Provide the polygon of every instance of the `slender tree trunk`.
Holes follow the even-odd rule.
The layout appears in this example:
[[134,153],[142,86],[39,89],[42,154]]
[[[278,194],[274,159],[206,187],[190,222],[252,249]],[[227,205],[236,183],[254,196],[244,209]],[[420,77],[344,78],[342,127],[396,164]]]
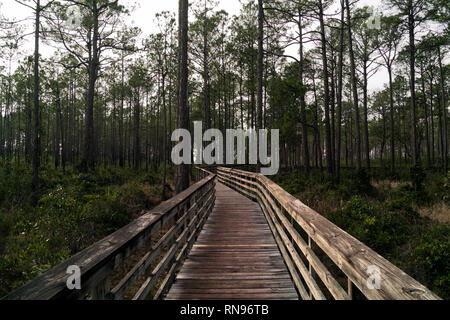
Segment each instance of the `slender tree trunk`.
[[388,68],[389,80],[390,105],[390,131],[391,157],[391,172],[392,174],[395,170],[395,136],[394,109],[394,92],[392,74],[392,67],[389,64]]
[[240,67],[239,82],[239,86],[240,104],[240,116],[241,128],[243,131],[244,127],[244,121],[243,98],[243,70],[242,63],[241,61],[239,65]]
[[369,133],[368,114],[368,83],[367,66],[367,62],[364,62],[363,73],[363,92],[364,96],[363,97],[364,119],[364,133],[365,143],[366,161],[366,165],[369,170],[371,166],[370,155]]
[[445,78],[444,71],[442,65],[441,48],[439,45],[438,50],[438,54],[440,74],[440,78],[442,99],[443,125],[443,145],[444,151],[443,164],[444,172],[447,173],[448,169],[448,135],[447,108],[447,104],[445,84]]
[[141,115],[140,106],[140,91],[138,87],[136,90],[135,96],[134,119],[134,131],[135,135],[134,140],[134,166],[136,170],[140,169],[141,163],[141,158],[140,137],[140,113]]
[[[188,91],[188,0],[179,0],[179,65],[178,104],[177,127],[183,129],[189,129]],[[176,194],[180,193],[189,187],[189,172],[188,165],[183,164],[176,167],[175,180],[175,184]]]
[[382,143],[380,153],[380,163],[383,168],[384,168],[384,158],[386,146],[387,129],[386,122],[386,110],[385,106],[382,106],[382,110],[383,128],[383,132]]
[[60,142],[61,132],[62,128],[61,127],[62,118],[61,113],[61,107],[60,92],[58,80],[56,80],[55,83],[56,87],[55,89],[55,93],[56,125],[55,138],[55,142],[54,146],[55,146],[54,154],[55,168],[58,168],[60,163],[61,153],[61,140]]
[[125,75],[124,66],[124,57],[122,52],[121,63],[121,103],[119,109],[119,165],[122,169],[123,168],[125,164],[124,157],[124,102],[125,104],[124,99],[125,99],[124,94],[125,87],[124,79]]
[[324,92],[324,101],[325,123],[326,145],[326,152],[328,173],[332,175],[334,171],[332,157],[331,137],[330,118],[330,113],[329,109],[330,103],[329,75],[328,68],[327,55],[325,26],[323,8],[322,0],[318,0],[319,10],[319,15],[321,34],[322,56],[323,70]]
[[[4,143],[3,126],[3,105],[1,101],[0,102],[0,157],[4,158]],[[0,81],[0,89],[2,89],[2,84]],[[30,106],[30,116],[31,114],[31,104]],[[30,119],[30,127],[31,125],[31,117]],[[31,132],[31,127],[30,130]],[[31,141],[31,139],[29,140]],[[31,146],[31,142],[30,143]]]
[[355,114],[355,118],[356,144],[356,167],[357,171],[360,171],[362,167],[361,164],[361,146],[360,123],[360,113],[359,108],[358,89],[357,84],[356,69],[355,58],[353,48],[353,39],[352,30],[350,9],[349,0],[346,0],[347,20],[348,37],[349,45],[350,60],[351,64],[351,73],[353,93],[353,98]]
[[303,19],[301,10],[300,5],[298,9],[299,16],[298,25],[300,46],[299,51],[300,56],[299,65],[299,73],[301,90],[300,99],[300,111],[302,126],[302,137],[303,159],[306,174],[309,175],[310,173],[310,157],[309,153],[308,132],[306,110],[306,101],[305,97],[306,93],[306,89],[304,86],[304,61],[303,30]]
[[207,1],[205,1],[204,13],[203,30],[203,90],[203,96],[204,112],[205,126],[205,130],[211,129],[210,101],[210,90],[209,67],[209,46],[208,41],[209,35],[207,21],[208,23],[207,14]]
[[163,112],[163,149],[162,147],[163,153],[163,171],[162,192],[162,196],[165,201],[166,198],[166,190],[167,160],[167,154],[166,150],[167,146],[167,129],[166,98],[166,90],[165,85],[166,71],[163,71],[162,78],[162,90]]
[[331,59],[330,64],[331,62],[331,74],[330,78],[331,86],[331,98],[330,96],[331,103],[331,107],[330,111],[331,115],[331,125],[330,123],[331,131],[331,159],[334,172],[336,168],[335,162],[336,164],[336,158],[335,160],[336,154],[336,84],[335,80],[336,74],[336,64],[334,48],[331,48],[332,52]]
[[40,104],[39,89],[39,53],[40,19],[40,15],[41,9],[40,4],[40,0],[36,0],[36,6],[35,29],[35,41],[34,64],[34,134],[33,157],[33,173],[32,186],[34,194],[33,199],[35,203],[38,201],[37,194],[39,186],[39,178],[40,156],[40,139],[39,135],[40,127],[39,102]]
[[[26,124],[25,151],[26,159],[27,163],[31,163],[32,155],[31,149],[32,143],[32,121],[33,117],[32,114],[33,110],[31,92],[32,92],[31,87],[31,78],[29,77],[27,81],[26,98],[27,103],[26,110],[27,115],[26,116]],[[0,102],[0,157],[2,154],[3,143],[2,140],[2,106]]]
[[427,98],[425,87],[425,82],[424,75],[423,64],[421,64],[421,82],[422,88],[423,104],[425,116],[425,131],[426,139],[427,159],[427,166],[429,170],[431,167],[431,151],[430,147],[429,126],[429,119],[428,115]]
[[98,46],[99,34],[99,18],[98,13],[97,0],[92,0],[92,8],[93,28],[91,34],[92,49],[91,56],[89,63],[89,80],[87,97],[86,102],[86,113],[85,134],[84,149],[82,167],[84,171],[95,168],[95,161],[96,157],[94,135],[94,104],[96,81],[97,81],[99,65],[99,50]]
[[[264,17],[263,0],[258,0],[258,60],[258,77],[257,100],[257,128],[258,130],[262,129],[263,121],[263,88],[264,66]],[[259,171],[261,163],[258,160],[258,171]]]
[[318,168],[323,169],[323,162],[321,146],[321,138],[319,120],[319,116],[318,111],[319,107],[318,103],[317,90],[315,80],[315,75],[313,75],[313,87],[315,106],[314,118],[315,134],[315,152],[316,158],[315,160],[317,169]]
[[433,86],[433,78],[434,77],[430,76],[430,107],[431,135],[431,145],[432,161],[433,167],[435,163],[435,117],[433,103],[434,105]]
[[[444,162],[445,152],[444,140],[443,121],[443,114],[442,101],[441,94],[437,88],[438,95],[437,93],[438,111],[438,153],[440,154],[442,162]],[[444,163],[442,163],[442,168],[444,168]]]
[[415,56],[416,52],[415,45],[415,18],[414,16],[412,0],[409,0],[408,9],[409,7],[408,22],[409,35],[410,59],[410,81],[411,103],[411,149],[412,165],[415,166],[419,163],[419,160],[417,146],[417,128],[416,103],[415,80]]
[[345,7],[344,0],[341,0],[341,14],[340,37],[339,59],[338,66],[338,81],[337,104],[337,135],[336,158],[336,180],[340,183],[341,173],[341,154],[342,116],[343,77],[343,65],[344,43],[344,38],[345,12]]

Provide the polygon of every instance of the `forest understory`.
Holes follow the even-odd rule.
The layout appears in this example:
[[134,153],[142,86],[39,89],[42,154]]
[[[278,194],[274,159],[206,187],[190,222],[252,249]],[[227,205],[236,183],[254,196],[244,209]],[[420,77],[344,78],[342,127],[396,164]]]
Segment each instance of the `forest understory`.
[[445,178],[440,171],[424,171],[418,182],[418,189],[414,189],[409,169],[397,170],[393,176],[387,168],[377,168],[357,176],[352,169],[343,170],[343,182],[337,184],[323,176],[318,168],[309,178],[297,170],[286,169],[273,179],[287,191],[365,244],[445,299],[450,299],[450,223],[450,172]]
[[[186,190],[193,182],[193,167],[187,164],[173,165],[170,152],[179,141],[172,141],[173,130],[182,129],[194,136],[193,122],[202,122],[204,129],[278,130],[281,171],[271,178],[284,189],[402,269],[444,299],[450,299],[450,255],[449,86],[450,10],[448,0],[371,0],[375,7],[362,0],[167,0],[173,7],[149,17],[154,1],[140,1],[141,9],[124,0],[0,0],[0,298],[137,218],[145,211]],[[134,15],[147,18],[138,26],[133,22]]]
[[[25,167],[1,165],[0,170],[0,246],[0,296],[3,296],[127,224],[162,201],[161,172],[112,167],[100,168],[94,173],[83,174],[71,169],[67,170],[65,174],[53,168],[44,169],[41,174],[42,183],[40,199],[35,206],[31,198],[31,171]],[[356,176],[353,169],[344,169],[341,183],[337,184],[322,173],[320,169],[314,169],[309,177],[300,169],[284,168],[273,180],[294,196],[370,247],[445,299],[450,298],[449,285],[450,253],[449,240],[450,226],[448,221],[450,213],[450,174],[446,177],[435,171],[425,171],[419,182],[419,189],[414,189],[409,170],[398,170],[394,176],[387,169],[375,168],[361,176]],[[171,196],[174,187],[172,181],[166,186],[167,198]]]
[[137,171],[133,169],[109,167],[99,169],[94,173],[83,174],[71,169],[67,170],[65,174],[52,168],[42,168],[39,198],[36,206],[32,198],[31,171],[24,166],[6,166],[0,164],[0,296],[4,296],[12,290],[25,284],[46,271],[126,225],[157,205],[163,200],[172,197],[173,183],[168,181],[165,197],[162,196],[162,173],[149,171]]

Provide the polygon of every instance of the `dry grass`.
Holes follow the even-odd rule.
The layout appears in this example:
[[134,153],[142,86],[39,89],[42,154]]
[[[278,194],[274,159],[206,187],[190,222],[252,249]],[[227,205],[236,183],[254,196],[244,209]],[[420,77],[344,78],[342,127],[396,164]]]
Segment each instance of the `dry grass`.
[[375,188],[379,190],[393,190],[398,188],[402,186],[406,186],[407,185],[412,186],[412,183],[403,181],[402,182],[389,180],[372,180],[371,183],[371,185]]
[[441,223],[450,223],[450,205],[444,202],[442,202],[430,207],[418,207],[414,209],[421,215],[421,216],[430,218]]
[[304,193],[292,195],[301,201],[306,205],[314,210],[320,214],[325,216],[329,213],[341,209],[344,205],[344,201],[327,195],[314,192],[304,192]]

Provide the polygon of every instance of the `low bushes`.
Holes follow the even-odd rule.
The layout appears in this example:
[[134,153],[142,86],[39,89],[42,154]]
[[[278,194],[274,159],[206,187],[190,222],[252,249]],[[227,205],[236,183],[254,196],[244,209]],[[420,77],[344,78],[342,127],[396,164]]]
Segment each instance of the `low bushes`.
[[37,276],[127,224],[144,210],[152,208],[160,202],[161,188],[146,182],[139,173],[132,170],[109,168],[100,170],[94,174],[75,174],[69,172],[65,175],[52,169],[45,170],[42,176],[42,194],[37,206],[32,206],[26,194],[30,191],[31,173],[20,169],[5,173],[4,169],[0,168],[0,174],[5,180],[0,180],[0,190],[6,190],[0,199],[0,297],[31,280]]
[[431,208],[437,204],[448,204],[450,191],[450,172],[446,177],[434,172],[426,172],[419,168],[399,171],[396,179],[390,181],[389,176],[380,171],[367,172],[357,175],[350,171],[343,171],[341,185],[329,179],[319,178],[314,172],[309,179],[301,173],[283,173],[273,179],[290,193],[312,208],[386,258],[445,299],[450,299],[450,225],[420,215],[416,208]]

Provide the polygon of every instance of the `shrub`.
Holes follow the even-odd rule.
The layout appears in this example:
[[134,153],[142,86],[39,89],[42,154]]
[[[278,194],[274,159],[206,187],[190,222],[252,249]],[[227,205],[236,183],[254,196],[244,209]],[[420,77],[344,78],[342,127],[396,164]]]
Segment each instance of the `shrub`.
[[363,195],[371,195],[374,193],[374,189],[371,184],[371,178],[367,170],[363,168],[362,169],[358,171],[353,175],[353,179],[348,183],[350,183],[353,190],[356,194]]
[[438,225],[428,230],[421,240],[419,245],[416,250],[412,253],[412,259],[415,263],[420,265],[424,270],[425,280],[430,288],[443,298],[447,300],[450,296],[450,240],[450,227],[447,225]]
[[139,184],[135,182],[131,182],[124,185],[120,187],[117,191],[115,195],[116,202],[121,204],[125,206],[126,213],[130,217],[138,211],[148,207],[148,198],[143,190]]
[[449,171],[446,177],[442,187],[442,191],[443,197],[441,198],[445,201],[449,201],[450,199],[450,171]]
[[389,204],[385,206],[377,205],[359,196],[355,196],[347,203],[344,208],[330,214],[329,219],[336,224],[373,249],[383,254],[390,254],[392,249],[404,243],[408,240],[410,232],[415,220],[420,216],[409,207],[399,210],[395,210],[395,206],[400,204]]
[[[26,166],[6,165],[0,167],[0,297],[31,280],[41,273],[66,260],[71,256],[127,224],[143,210],[157,204],[160,200],[161,190],[159,173],[151,173],[144,180],[136,170],[116,168],[98,168],[96,173],[81,174],[72,172],[69,167],[65,175],[59,170],[43,167],[40,176],[40,199],[37,206],[31,204],[31,171]],[[148,185],[153,182],[157,185]]]
[[410,168],[410,173],[411,177],[410,178],[416,191],[419,191],[424,190],[424,183],[426,178],[426,174],[424,170],[421,166],[422,165],[417,165]]
[[127,224],[130,220],[125,210],[125,207],[110,197],[106,198],[94,197],[84,205],[81,214],[83,218],[81,225],[84,229],[88,228],[89,232],[84,231],[84,235],[89,235],[97,239],[101,238],[119,229]]

